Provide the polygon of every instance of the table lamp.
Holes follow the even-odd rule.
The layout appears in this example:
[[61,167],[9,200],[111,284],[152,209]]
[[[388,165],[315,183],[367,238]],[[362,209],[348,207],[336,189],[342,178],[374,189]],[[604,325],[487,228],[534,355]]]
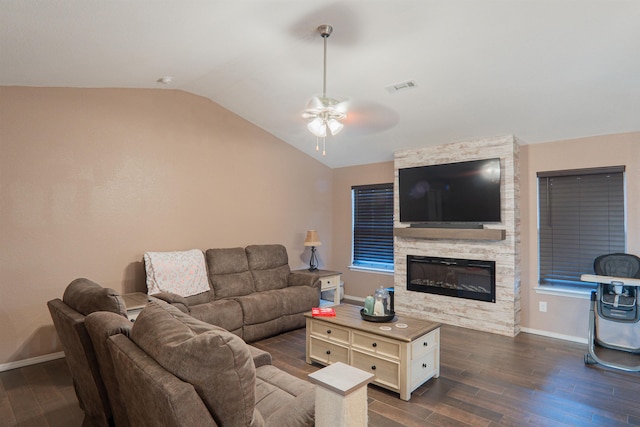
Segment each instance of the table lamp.
[[304,246],[311,246],[311,255],[309,267],[309,271],[317,271],[318,263],[316,255],[316,246],[320,246],[322,244],[319,240],[318,234],[316,230],[308,230],[306,236],[304,243]]

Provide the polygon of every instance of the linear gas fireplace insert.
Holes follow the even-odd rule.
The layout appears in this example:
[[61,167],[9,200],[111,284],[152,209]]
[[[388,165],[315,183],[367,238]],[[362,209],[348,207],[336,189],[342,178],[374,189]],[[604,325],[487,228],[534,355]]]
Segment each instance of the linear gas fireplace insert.
[[487,261],[407,255],[407,290],[489,302],[495,302],[496,295],[495,288],[495,261]]

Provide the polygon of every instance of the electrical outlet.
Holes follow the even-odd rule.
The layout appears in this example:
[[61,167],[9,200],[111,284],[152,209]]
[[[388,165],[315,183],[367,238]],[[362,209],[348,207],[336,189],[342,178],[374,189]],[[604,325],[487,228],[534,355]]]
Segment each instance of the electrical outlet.
[[547,312],[547,302],[543,301],[540,301],[539,304],[539,311],[542,312]]

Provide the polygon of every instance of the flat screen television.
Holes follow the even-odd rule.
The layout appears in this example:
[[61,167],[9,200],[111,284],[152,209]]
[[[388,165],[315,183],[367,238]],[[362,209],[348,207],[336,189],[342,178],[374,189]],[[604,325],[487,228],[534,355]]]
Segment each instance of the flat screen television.
[[424,223],[426,226],[430,223],[476,224],[480,223],[501,222],[500,178],[501,172],[499,158],[488,159],[399,169],[399,200],[400,222]]

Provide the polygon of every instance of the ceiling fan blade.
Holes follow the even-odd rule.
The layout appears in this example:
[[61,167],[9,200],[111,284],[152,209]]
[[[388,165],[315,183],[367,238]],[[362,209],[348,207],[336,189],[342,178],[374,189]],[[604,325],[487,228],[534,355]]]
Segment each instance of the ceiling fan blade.
[[349,100],[344,100],[339,102],[333,107],[338,111],[343,113],[347,113],[349,109]]
[[346,118],[343,122],[345,125],[343,132],[347,135],[357,136],[376,133],[396,126],[399,122],[399,116],[397,112],[383,105],[372,102],[354,102],[349,104],[349,110]]
[[315,96],[308,101],[307,108],[309,110],[318,110],[324,107],[324,105],[321,99],[321,97]]

